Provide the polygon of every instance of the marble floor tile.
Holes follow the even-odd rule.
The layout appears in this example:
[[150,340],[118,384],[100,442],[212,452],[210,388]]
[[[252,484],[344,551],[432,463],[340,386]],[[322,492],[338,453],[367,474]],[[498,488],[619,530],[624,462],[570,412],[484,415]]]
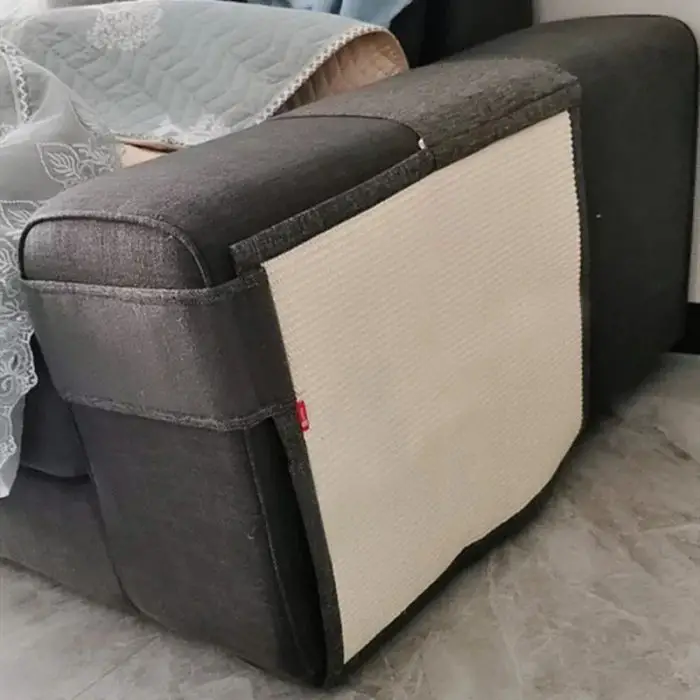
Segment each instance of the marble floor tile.
[[0,698],[10,700],[71,700],[79,693],[119,666],[148,643],[156,634],[154,629],[122,614],[84,602],[46,581],[3,566],[0,570]]
[[[4,700],[5,678],[12,677],[12,700],[226,700],[700,700],[700,358],[670,357],[661,373],[580,449],[542,516],[520,536],[459,577],[411,625],[390,642],[343,687],[331,692],[313,691],[274,679],[210,647],[192,644],[80,602],[28,576],[11,573],[11,591],[0,608],[10,622],[0,640],[0,695]],[[59,602],[54,612],[51,596]]]
[[347,688],[331,693],[310,690],[272,677],[228,656],[220,650],[175,639],[164,633],[119,668],[79,696],[80,700],[262,700],[373,700],[372,696]]

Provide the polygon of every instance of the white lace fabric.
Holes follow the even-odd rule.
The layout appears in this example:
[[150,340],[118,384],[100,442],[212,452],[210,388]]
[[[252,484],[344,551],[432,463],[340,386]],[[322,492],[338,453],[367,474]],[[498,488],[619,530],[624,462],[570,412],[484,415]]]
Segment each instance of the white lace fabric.
[[[33,326],[23,297],[18,253],[21,234],[36,211],[60,191],[120,167],[121,144],[92,110],[53,73],[25,56],[13,42],[34,13],[43,9],[43,0],[33,0],[34,5],[16,4],[9,18],[0,1],[0,139],[0,498],[8,497],[19,468],[25,397],[38,382],[32,348]],[[163,12],[160,2],[144,1],[99,6],[87,30],[86,43],[102,51],[133,53],[158,36]],[[211,140],[230,131],[217,116],[203,113],[194,124],[180,125],[165,114],[161,126],[152,133],[153,140],[189,145]]]
[[17,253],[21,228],[14,228],[9,224],[12,205],[20,203],[0,201],[0,497],[7,496],[19,466],[19,452],[18,439],[21,434],[18,423],[21,417],[25,395],[36,385],[37,380],[31,347],[32,327],[30,319],[22,301]]
[[21,232],[42,204],[64,189],[114,169],[118,166],[117,147],[106,131],[100,129],[81,103],[56,77],[25,58],[9,43],[0,38],[0,498],[8,495],[19,468],[24,399],[37,382],[31,343],[33,329],[21,287],[18,249]]
[[[361,37],[385,32],[372,25],[343,22],[328,27],[326,44],[316,38],[298,58],[300,65],[287,67],[293,74],[268,83],[270,73],[247,70],[244,54],[233,53],[224,69],[247,76],[245,84],[216,105],[194,92],[188,109],[148,96],[147,86],[129,78],[140,58],[171,30],[175,37],[187,36],[196,44],[199,32],[182,33],[182,26],[195,25],[206,4],[149,0],[108,4],[41,13],[45,0],[9,0],[16,10],[11,19],[3,18],[3,6],[0,0],[0,215],[0,498],[7,495],[18,471],[24,400],[37,381],[31,344],[33,329],[23,298],[18,256],[20,234],[40,207],[61,191],[121,166],[119,160],[123,146],[117,144],[117,136],[127,144],[161,146],[167,150],[199,144],[254,125],[296,105],[293,100],[342,48]],[[110,110],[124,95],[89,88],[91,62],[106,57],[122,68],[124,81],[141,97],[137,102],[150,117],[133,118],[131,106],[122,113]],[[75,38],[75,55],[88,55],[85,80],[74,80],[58,67],[55,74],[38,62],[56,66],[46,58],[47,26],[56,21],[54,36]],[[391,50],[388,70],[377,70],[376,59],[390,55],[378,49],[368,54],[367,70],[358,70],[361,81],[355,88],[408,68],[401,50]],[[235,3],[210,2],[210,12],[236,26],[235,15],[246,7]],[[242,118],[237,111],[243,101],[247,106]],[[306,20],[320,15],[296,12]],[[223,86],[211,75],[211,86]],[[74,91],[58,78],[57,73],[70,83]],[[257,96],[249,105],[248,95]],[[292,14],[275,12],[275,17]]]
[[[43,204],[61,191],[120,167],[120,144],[84,102],[52,73],[23,55],[8,37],[21,29],[29,14],[16,10],[11,20],[4,23],[0,35],[0,498],[8,497],[19,468],[25,398],[38,382],[32,348],[33,328],[23,295],[18,253],[21,234],[33,215]],[[86,38],[91,45],[107,51],[133,52],[158,35],[162,11],[158,2],[128,3],[101,6]],[[229,130],[213,115],[203,114],[197,123],[186,128],[174,123],[165,114],[162,127],[153,134],[154,139],[178,136],[182,144],[195,144],[223,135]]]

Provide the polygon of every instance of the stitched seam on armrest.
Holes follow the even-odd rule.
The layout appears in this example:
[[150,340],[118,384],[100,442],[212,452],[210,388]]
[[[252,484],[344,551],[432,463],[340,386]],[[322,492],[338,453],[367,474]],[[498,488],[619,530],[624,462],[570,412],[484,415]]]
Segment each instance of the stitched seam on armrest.
[[127,304],[147,306],[162,306],[173,305],[186,307],[210,305],[261,285],[265,283],[263,271],[254,271],[244,276],[238,277],[219,286],[202,288],[164,289],[133,287],[120,287],[67,282],[36,280],[24,280],[25,286],[41,296],[71,296],[89,299],[107,299]]
[[421,140],[421,136],[414,127],[387,116],[383,116],[359,114],[329,114],[325,113],[315,114],[297,114],[290,112],[279,117],[275,117],[275,121],[289,120],[293,120],[327,119],[363,119],[375,121],[391,123],[411,131],[415,134],[417,140]]
[[265,420],[282,414],[291,410],[296,410],[296,401],[284,403],[275,403],[243,416],[224,418],[216,418],[169,411],[163,411],[97,397],[74,394],[70,392],[62,391],[60,396],[67,402],[108,411],[176,424],[187,427],[204,428],[220,432],[228,432],[232,430],[245,430],[255,427]]
[[[519,103],[510,109],[471,124],[468,129],[451,134],[448,140],[437,143],[428,143],[429,146],[443,146],[451,141],[468,136],[470,132],[481,129],[485,126],[506,120],[524,110],[558,96],[571,93],[573,98],[577,98],[580,93],[580,86],[575,77],[571,75],[571,80],[566,84],[550,91],[540,94],[535,98]],[[410,125],[391,116],[368,115],[360,113],[337,113],[301,114],[297,115],[292,112],[277,119],[349,118],[360,118],[384,121],[412,130],[419,140],[424,139],[430,141],[430,137],[421,133],[419,126]],[[566,73],[559,68],[558,72]],[[573,101],[578,102],[578,98]]]

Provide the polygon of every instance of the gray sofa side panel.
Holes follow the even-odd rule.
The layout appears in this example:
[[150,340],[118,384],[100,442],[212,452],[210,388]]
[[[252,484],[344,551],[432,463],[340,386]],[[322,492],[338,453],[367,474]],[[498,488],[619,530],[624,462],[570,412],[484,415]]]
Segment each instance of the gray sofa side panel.
[[540,25],[478,47],[469,53],[477,59],[509,57],[547,61],[576,76],[582,87],[581,123],[584,172],[590,234],[591,364],[591,406],[596,416],[609,411],[656,367],[660,357],[682,338],[685,326],[695,170],[697,103],[697,51],[692,32],[680,22],[668,17],[592,17]]
[[79,481],[53,479],[32,470],[21,469],[10,496],[0,502],[0,557],[47,576],[80,594],[111,606],[121,607],[126,605],[103,539],[98,504],[94,487],[86,478]]

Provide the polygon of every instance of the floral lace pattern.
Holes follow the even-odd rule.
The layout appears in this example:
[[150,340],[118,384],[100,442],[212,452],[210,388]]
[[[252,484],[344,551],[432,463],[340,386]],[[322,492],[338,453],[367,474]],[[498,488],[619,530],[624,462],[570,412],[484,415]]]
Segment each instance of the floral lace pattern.
[[41,143],[37,144],[38,153],[47,175],[51,179],[66,188],[98,176],[114,169],[116,165],[114,148],[99,145],[92,139],[89,143],[68,144],[64,143]]
[[157,36],[160,30],[159,24],[164,12],[157,2],[149,1],[146,2],[123,2],[112,5],[105,5],[100,8],[94,24],[88,32],[88,42],[95,48],[102,50],[136,51]]
[[[18,450],[11,423],[11,415],[14,408],[37,383],[30,343],[33,330],[29,316],[24,307],[19,275],[18,247],[20,232],[38,206],[38,202],[29,201],[0,201],[0,465],[13,457]],[[0,480],[0,496],[4,489]]]
[[91,119],[83,119],[84,109],[58,80],[35,64],[22,58],[10,44],[0,40],[0,79],[13,87],[11,103],[0,101],[0,498],[7,495],[19,465],[18,425],[12,424],[15,419],[21,428],[21,410],[24,397],[37,383],[31,342],[33,327],[24,300],[19,268],[18,247],[21,233],[41,204],[62,190],[115,169],[118,164],[116,147]]

